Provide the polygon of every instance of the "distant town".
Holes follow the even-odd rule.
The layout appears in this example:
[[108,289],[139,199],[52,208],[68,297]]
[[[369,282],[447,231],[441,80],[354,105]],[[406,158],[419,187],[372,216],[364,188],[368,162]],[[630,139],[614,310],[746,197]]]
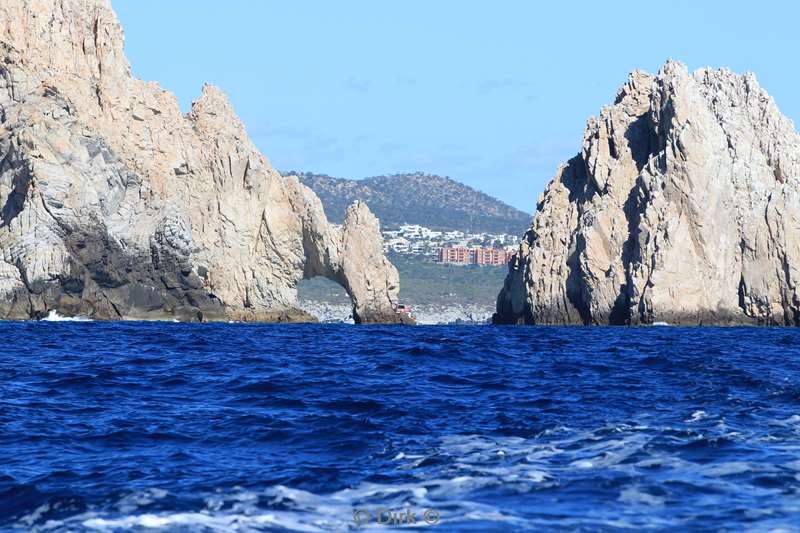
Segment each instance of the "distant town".
[[513,235],[482,233],[468,233],[461,231],[436,231],[421,225],[406,224],[394,229],[383,231],[384,250],[402,254],[422,256],[441,263],[489,265],[505,265],[510,257],[516,252],[519,244],[519,238]]

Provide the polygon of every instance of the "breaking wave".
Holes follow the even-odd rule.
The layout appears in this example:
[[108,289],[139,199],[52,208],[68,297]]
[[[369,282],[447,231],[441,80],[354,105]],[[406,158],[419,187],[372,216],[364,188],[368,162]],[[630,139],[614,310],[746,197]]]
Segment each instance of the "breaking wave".
[[91,322],[92,319],[82,316],[69,317],[61,315],[55,310],[51,310],[46,317],[42,318],[41,321],[50,322]]

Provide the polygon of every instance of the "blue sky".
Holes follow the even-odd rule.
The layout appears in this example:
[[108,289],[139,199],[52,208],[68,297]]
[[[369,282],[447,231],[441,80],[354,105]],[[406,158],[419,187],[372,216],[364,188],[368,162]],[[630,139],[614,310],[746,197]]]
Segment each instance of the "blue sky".
[[668,57],[686,62],[690,68],[726,66],[738,72],[753,71],[784,112],[798,124],[800,113],[797,24],[800,19],[800,2],[613,1],[605,2],[406,0],[398,1],[112,0],[126,30],[128,54],[136,76],[157,82],[177,94],[186,109],[207,81],[223,88],[228,94],[256,144],[279,170],[304,170],[351,178],[418,170],[451,176],[529,212],[559,164],[578,152],[586,119],[611,101],[630,70],[641,68],[654,73]]

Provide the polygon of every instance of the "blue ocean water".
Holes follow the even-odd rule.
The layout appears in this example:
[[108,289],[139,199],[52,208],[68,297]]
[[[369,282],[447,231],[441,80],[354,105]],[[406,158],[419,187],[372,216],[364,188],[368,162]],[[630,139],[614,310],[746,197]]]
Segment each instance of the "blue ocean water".
[[278,325],[58,322],[0,323],[0,529],[7,531],[382,531],[403,527],[434,531],[761,531],[800,530],[800,331],[793,329],[725,328],[361,327],[341,325]]

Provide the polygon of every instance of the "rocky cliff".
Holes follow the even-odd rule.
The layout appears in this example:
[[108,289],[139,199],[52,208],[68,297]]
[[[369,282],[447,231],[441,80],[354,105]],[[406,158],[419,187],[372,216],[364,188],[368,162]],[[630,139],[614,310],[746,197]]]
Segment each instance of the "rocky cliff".
[[362,322],[397,322],[398,273],[382,253],[378,221],[361,202],[349,207],[342,228],[328,224],[318,197],[292,177],[282,177],[256,149],[223,93],[207,85],[187,115],[182,114],[176,98],[156,85],[133,78],[123,51],[123,33],[108,0],[3,0],[0,4],[0,296],[0,318],[33,318],[52,312],[106,319],[133,318],[176,318],[184,320],[301,320],[310,318],[296,307],[296,283],[305,277],[326,276],[345,286],[354,304],[354,316]]
[[635,71],[619,91],[614,103],[588,122],[580,153],[560,168],[541,196],[532,226],[526,234],[498,299],[495,323],[575,324],[645,324],[663,321],[678,324],[765,324],[800,325],[800,300],[797,289],[800,259],[800,136],[751,74],[741,76],[726,70],[701,69],[691,74],[681,63],[669,62],[655,76]]

